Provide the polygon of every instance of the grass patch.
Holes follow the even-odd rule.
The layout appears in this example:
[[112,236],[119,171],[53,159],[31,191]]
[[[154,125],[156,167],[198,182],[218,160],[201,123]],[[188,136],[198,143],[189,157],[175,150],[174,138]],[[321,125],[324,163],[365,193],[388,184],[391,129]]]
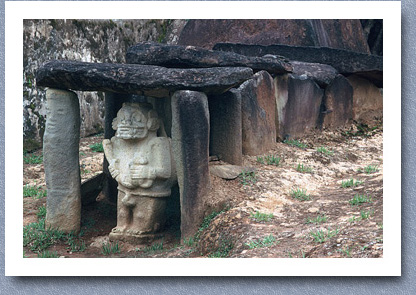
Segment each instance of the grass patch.
[[312,168],[308,166],[304,166],[303,164],[298,164],[296,168],[297,171],[303,173],[313,173],[313,172]]
[[113,243],[109,242],[107,243],[103,243],[102,245],[102,249],[101,253],[106,256],[118,253],[120,253],[120,249],[121,249],[118,243],[119,242]]
[[54,229],[48,228],[47,230],[45,227],[45,219],[41,218],[38,222],[32,223],[28,225],[23,227],[23,246],[28,247],[31,251],[40,253],[56,243],[61,240],[65,239],[66,235],[64,232]]
[[310,234],[314,241],[318,243],[323,243],[329,239],[333,237],[339,233],[339,231],[338,229],[332,230],[329,228],[326,230],[320,229],[315,231],[311,231]]
[[188,239],[184,238],[186,239],[183,239],[183,244],[189,247],[193,247],[196,243],[195,237],[189,237]]
[[370,174],[375,173],[379,171],[378,166],[379,165],[369,165],[365,167],[361,170],[359,171],[362,171],[367,174]]
[[225,240],[222,240],[217,250],[212,253],[208,255],[208,258],[223,258],[228,257],[228,256],[234,247],[234,245],[231,240],[227,240],[229,239]]
[[244,170],[243,172],[239,174],[240,183],[244,185],[251,185],[256,183],[257,182],[257,178],[255,172],[253,171],[246,171]]
[[38,219],[45,218],[46,216],[46,207],[44,206],[42,206],[38,208],[38,212],[36,214],[38,218]]
[[93,144],[89,146],[92,151],[95,152],[104,152],[103,146],[102,143],[97,143]]
[[247,246],[251,249],[267,247],[273,246],[273,245],[277,244],[276,238],[271,234],[270,235],[263,238],[264,239],[259,239],[253,240],[245,244]]
[[363,220],[367,219],[374,214],[374,211],[372,210],[368,211],[360,211],[360,219]]
[[365,203],[372,203],[372,199],[371,196],[365,195],[360,195],[356,194],[349,202],[351,206],[359,205]]
[[306,189],[294,188],[296,189],[292,189],[290,193],[290,196],[298,200],[303,201],[307,201],[312,199],[310,195],[306,193],[307,191]]
[[258,222],[267,222],[274,218],[274,215],[272,214],[260,213],[262,212],[256,211],[256,213],[250,213],[250,218],[253,219]]
[[51,252],[47,250],[46,250],[44,251],[43,251],[39,253],[38,253],[37,257],[40,258],[58,258],[59,256],[57,252],[55,251],[56,252]]
[[327,216],[323,215],[318,215],[317,217],[313,218],[308,217],[306,220],[306,224],[311,224],[311,223],[315,224],[319,224],[327,222],[328,218]]
[[352,177],[351,179],[343,181],[342,180],[341,186],[342,188],[346,188],[355,187],[364,183],[365,182],[358,180],[354,180]]
[[146,246],[146,247],[142,249],[142,251],[147,253],[150,252],[162,251],[164,249],[163,242],[164,242],[163,239],[160,243],[156,243],[149,246]]
[[23,160],[25,164],[39,164],[43,163],[43,155],[39,155],[39,156],[31,154],[24,154]]
[[45,189],[44,191],[41,186],[35,187],[37,186],[26,185],[24,186],[23,187],[23,197],[32,197],[38,199],[45,197],[46,197],[47,193]]
[[324,154],[328,156],[333,155],[333,151],[330,150],[324,147],[319,147],[315,150],[318,152]]
[[307,145],[297,140],[285,140],[282,142],[290,146],[294,146],[299,148],[304,149],[308,146]]
[[268,156],[261,157],[263,156],[257,156],[257,162],[261,164],[264,164],[278,166],[281,160],[281,158],[274,155],[268,155]]

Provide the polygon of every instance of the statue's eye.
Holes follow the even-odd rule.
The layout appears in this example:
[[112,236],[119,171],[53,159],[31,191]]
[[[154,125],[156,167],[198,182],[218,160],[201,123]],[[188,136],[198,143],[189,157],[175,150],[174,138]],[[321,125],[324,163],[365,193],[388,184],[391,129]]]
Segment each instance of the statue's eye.
[[135,124],[140,123],[145,121],[145,119],[143,115],[139,112],[136,112],[132,114],[131,119],[132,123]]

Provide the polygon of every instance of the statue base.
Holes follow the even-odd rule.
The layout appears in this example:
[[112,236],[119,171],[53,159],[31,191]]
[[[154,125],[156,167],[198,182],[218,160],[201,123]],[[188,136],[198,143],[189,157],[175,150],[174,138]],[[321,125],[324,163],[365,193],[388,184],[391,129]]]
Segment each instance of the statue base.
[[109,237],[110,241],[119,241],[126,242],[134,244],[150,244],[154,241],[160,239],[164,237],[164,233],[148,234],[134,234],[124,233],[110,232]]

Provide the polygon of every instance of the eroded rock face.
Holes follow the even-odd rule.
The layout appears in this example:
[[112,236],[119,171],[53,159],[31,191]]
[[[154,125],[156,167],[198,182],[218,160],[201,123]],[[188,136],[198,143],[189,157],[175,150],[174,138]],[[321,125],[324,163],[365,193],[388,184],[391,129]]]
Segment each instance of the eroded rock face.
[[166,137],[157,137],[157,131],[160,127],[160,120],[156,112],[146,103],[125,103],[118,113],[113,122],[113,128],[117,132],[111,140],[105,139],[103,143],[105,155],[109,163],[109,170],[112,176],[118,183],[117,226],[110,234],[110,239],[137,242],[148,242],[155,238],[158,232],[162,231],[165,221],[165,212],[167,199],[171,194],[171,188],[176,180],[176,176],[171,149],[170,139]]

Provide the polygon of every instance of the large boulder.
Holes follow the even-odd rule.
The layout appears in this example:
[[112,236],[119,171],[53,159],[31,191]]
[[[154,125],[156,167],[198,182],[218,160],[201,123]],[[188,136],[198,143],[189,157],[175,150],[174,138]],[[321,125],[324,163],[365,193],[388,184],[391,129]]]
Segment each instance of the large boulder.
[[321,20],[304,20],[300,19],[260,20],[243,19],[237,20],[228,19],[224,20],[219,19],[215,20],[189,20],[183,29],[179,39],[178,44],[185,45],[192,45],[210,49],[217,43],[223,42],[265,45],[278,44],[301,46],[306,46],[327,47],[351,50],[364,53],[370,53],[362,27],[359,20],[333,20],[329,19]]

